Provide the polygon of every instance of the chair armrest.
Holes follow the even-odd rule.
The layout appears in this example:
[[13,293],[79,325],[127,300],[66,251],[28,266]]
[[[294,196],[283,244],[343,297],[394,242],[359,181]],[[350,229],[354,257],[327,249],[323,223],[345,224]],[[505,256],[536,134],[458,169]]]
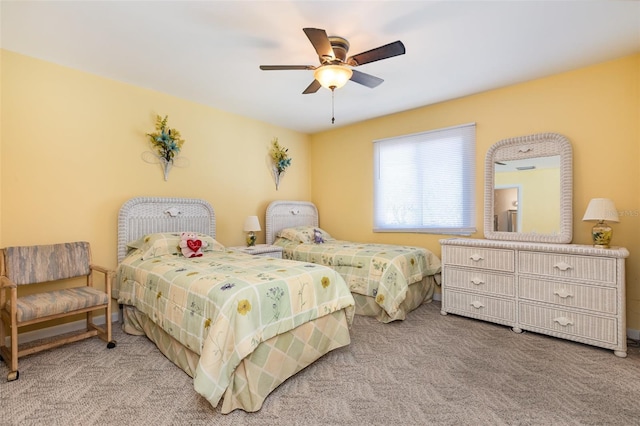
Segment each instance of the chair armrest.
[[115,275],[115,271],[105,268],[101,266],[90,264],[90,270],[100,272],[104,274],[105,284],[105,291],[110,297],[112,296],[111,292],[113,278]]
[[17,288],[17,285],[14,283],[7,277],[3,275],[4,276],[0,276],[0,288]]
[[114,274],[115,272],[115,271],[105,268],[104,267],[92,264],[90,264],[90,269],[106,274]]

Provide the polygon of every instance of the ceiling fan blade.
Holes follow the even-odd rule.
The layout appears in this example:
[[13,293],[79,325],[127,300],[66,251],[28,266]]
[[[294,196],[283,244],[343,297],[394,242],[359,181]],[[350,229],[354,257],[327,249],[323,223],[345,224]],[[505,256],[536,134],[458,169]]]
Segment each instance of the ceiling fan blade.
[[370,88],[374,88],[381,84],[384,80],[375,76],[361,72],[356,70],[352,70],[353,73],[350,80]]
[[325,30],[321,29],[311,28],[303,28],[303,30],[307,36],[317,53],[320,58],[327,58],[331,60],[336,58],[332,47],[328,37]]
[[307,65],[261,65],[260,68],[262,70],[315,70],[316,68],[315,66]]
[[310,94],[315,93],[321,88],[321,84],[318,82],[319,81],[314,79],[314,80],[303,92],[303,94]]
[[405,47],[401,41],[397,41],[380,47],[352,56],[347,59],[347,64],[351,66],[357,66],[376,61],[404,54],[406,53]]

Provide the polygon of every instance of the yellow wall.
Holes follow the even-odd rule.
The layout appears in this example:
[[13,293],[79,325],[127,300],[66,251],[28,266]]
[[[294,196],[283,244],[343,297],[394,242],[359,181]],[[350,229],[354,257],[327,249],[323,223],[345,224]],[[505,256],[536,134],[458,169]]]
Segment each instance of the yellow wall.
[[3,176],[2,169],[2,151],[3,153],[2,146],[2,121],[3,117],[2,110],[2,88],[3,84],[1,84],[2,80],[2,76],[3,60],[2,50],[0,48],[0,244],[2,239],[2,226],[1,228],[2,220],[2,176]]
[[[471,122],[477,122],[477,232],[474,237],[482,238],[484,156],[490,145],[502,139],[540,132],[558,132],[570,138],[574,152],[574,243],[588,244],[591,224],[580,221],[588,202],[593,197],[611,197],[623,215],[614,228],[614,244],[627,247],[632,254],[627,260],[627,327],[640,330],[640,127],[640,54],[578,70],[401,113],[309,136],[163,94],[5,51],[0,51],[0,96],[0,246],[20,244],[40,244],[81,239],[91,241],[95,263],[116,267],[116,225],[118,208],[133,196],[171,196],[204,198],[212,203],[217,212],[218,238],[224,245],[243,245],[242,223],[247,215],[257,214],[262,220],[267,203],[275,199],[313,200],[321,211],[321,226],[339,238],[420,245],[440,254],[439,235],[372,233],[372,140]],[[186,141],[181,155],[191,160],[188,168],[173,168],[166,183],[158,166],[145,163],[140,154],[151,148],[144,134],[153,131],[155,114],[169,115],[169,125],[180,130]],[[267,166],[269,142],[275,135],[289,149],[294,161],[277,192]],[[264,242],[264,232],[259,233],[257,242]]]
[[[309,200],[311,192],[309,169],[309,136],[153,91],[110,80],[4,50],[1,57],[2,71],[1,89],[2,98],[0,154],[0,246],[42,244],[85,239],[91,243],[95,263],[116,268],[117,216],[119,208],[127,199],[137,196],[196,197],[206,199],[213,205],[217,215],[217,239],[227,246],[245,244],[243,222],[247,215],[258,215],[264,231],[264,211],[269,202],[278,198]],[[188,167],[172,169],[165,183],[160,165],[151,165],[142,160],[141,155],[152,148],[145,134],[155,131],[155,114],[168,115],[170,127],[178,129],[186,141],[180,155],[191,161]],[[277,192],[268,165],[268,151],[273,137],[278,137],[281,144],[288,148],[293,160]],[[264,242],[264,232],[258,233],[258,242]]]
[[[581,220],[589,200],[595,197],[611,197],[622,214],[619,224],[613,224],[615,245],[627,247],[631,254],[627,261],[627,327],[640,330],[640,93],[640,55],[633,56],[430,106],[420,108],[313,135],[311,139],[312,169],[312,200],[319,208],[321,226],[337,238],[420,245],[440,255],[439,235],[390,233],[372,233],[373,179],[373,140],[472,122],[477,122],[476,169],[477,233],[471,237],[483,238],[483,190],[484,158],[489,146],[502,139],[544,132],[555,132],[565,135],[572,143],[574,158],[573,243],[590,244],[590,229],[592,225]],[[428,84],[420,90],[429,90]]]

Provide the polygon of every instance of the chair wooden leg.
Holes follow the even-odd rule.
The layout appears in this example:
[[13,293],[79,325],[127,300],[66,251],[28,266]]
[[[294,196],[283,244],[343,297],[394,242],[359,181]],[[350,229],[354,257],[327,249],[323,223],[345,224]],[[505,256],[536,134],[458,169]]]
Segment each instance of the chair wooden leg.
[[[6,343],[7,333],[5,328],[5,324],[4,320],[0,317],[0,348],[2,348],[6,347]],[[1,353],[0,354],[0,362],[4,360],[3,359]]]
[[[18,365],[17,360],[18,360],[17,353],[17,331],[15,334],[13,330],[18,328],[15,325],[11,326],[5,322],[6,316],[4,320],[0,318],[0,362],[4,362],[10,370],[7,376],[7,381],[17,380],[19,377]],[[11,348],[6,345],[6,340],[8,336],[7,330],[10,330]],[[10,314],[8,318],[12,318]]]
[[18,368],[18,326],[14,323],[11,328],[11,364],[9,376],[11,377],[13,372],[15,375],[15,379],[8,378],[9,381],[13,380],[17,380],[19,375]]
[[109,299],[107,306],[105,310],[105,327],[107,335],[107,341],[111,341],[112,337],[112,333],[111,312],[111,300]]
[[4,306],[3,302],[4,301],[0,299],[0,347],[5,347],[7,334],[5,327],[5,323],[2,317],[2,306]]
[[7,335],[5,327],[5,323],[3,319],[0,317],[0,363],[5,362],[5,360],[2,354],[3,350],[8,350],[8,348],[6,345],[6,341]]
[[116,341],[112,339],[112,334],[111,311],[111,300],[109,299],[107,306],[105,310],[105,326],[107,342],[107,348],[110,349],[114,348],[116,345]]
[[[17,314],[14,309],[11,309],[10,315],[11,329],[11,361],[10,372],[8,377],[8,381],[17,380],[19,376],[18,367],[18,335]],[[11,306],[17,306],[17,288],[11,288]],[[12,378],[14,372],[15,374],[15,378]]]

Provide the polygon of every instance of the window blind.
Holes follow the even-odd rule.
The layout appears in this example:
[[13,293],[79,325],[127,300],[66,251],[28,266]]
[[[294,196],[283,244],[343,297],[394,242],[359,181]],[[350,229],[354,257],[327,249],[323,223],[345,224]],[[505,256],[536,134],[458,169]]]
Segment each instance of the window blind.
[[475,222],[475,122],[426,132],[389,138],[374,141],[374,232],[423,232],[427,233],[468,235],[476,231]]

